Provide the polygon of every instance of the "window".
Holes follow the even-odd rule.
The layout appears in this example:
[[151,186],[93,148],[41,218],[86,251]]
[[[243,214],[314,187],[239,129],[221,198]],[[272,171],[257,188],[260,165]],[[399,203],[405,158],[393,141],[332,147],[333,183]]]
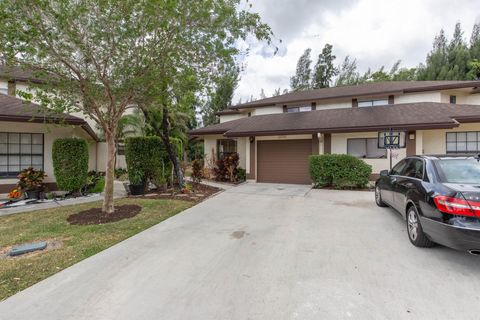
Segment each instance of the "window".
[[303,112],[312,111],[312,107],[310,106],[300,106],[296,107],[288,107],[287,110],[288,113]]
[[364,100],[362,100],[358,101],[358,107],[369,107],[376,106],[387,105],[389,104],[388,99],[389,98],[384,98],[380,99]]
[[399,163],[394,166],[390,173],[392,175],[403,175],[407,166],[407,161],[408,160],[404,159],[399,162]]
[[226,156],[230,155],[237,152],[237,143],[235,140],[227,139],[219,139],[221,140],[217,140],[217,157],[218,159],[222,159]]
[[354,139],[347,139],[347,153],[354,156],[358,158],[387,158],[387,153],[386,149],[378,149],[378,138],[356,138]]
[[474,184],[478,185],[478,181],[480,180],[480,168],[479,164],[477,160],[469,158],[465,159],[457,158],[459,159],[452,158],[446,159],[437,160],[434,162],[437,169],[439,173],[440,179],[443,182],[463,184]]
[[480,150],[480,132],[472,131],[474,132],[450,132],[446,133],[446,147],[447,153],[478,153]]
[[123,143],[118,143],[117,146],[117,155],[125,155],[125,144]]
[[424,165],[423,160],[414,158],[411,158],[407,160],[407,166],[406,166],[404,171],[402,174],[403,176],[415,178],[419,179],[423,179]]
[[43,134],[21,133],[0,133],[0,177],[16,177],[20,171],[25,168],[32,167],[38,170],[43,170]]
[[449,97],[450,101],[451,104],[456,104],[456,98],[458,98],[454,95],[450,95],[450,99]]

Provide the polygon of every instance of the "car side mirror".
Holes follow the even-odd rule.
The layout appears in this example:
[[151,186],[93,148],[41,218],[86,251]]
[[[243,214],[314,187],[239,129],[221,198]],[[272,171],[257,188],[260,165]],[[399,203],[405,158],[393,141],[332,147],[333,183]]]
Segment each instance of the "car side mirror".
[[380,172],[380,176],[386,177],[389,176],[389,171],[387,170],[381,170]]

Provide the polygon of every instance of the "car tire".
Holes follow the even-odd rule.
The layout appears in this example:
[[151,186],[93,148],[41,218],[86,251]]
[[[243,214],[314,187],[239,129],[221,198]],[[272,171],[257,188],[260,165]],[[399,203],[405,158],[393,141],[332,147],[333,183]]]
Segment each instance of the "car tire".
[[435,246],[435,243],[429,239],[423,231],[420,221],[417,209],[413,204],[408,210],[406,215],[407,231],[408,236],[410,241],[414,246],[426,248]]
[[387,204],[384,203],[381,196],[381,190],[379,186],[377,185],[375,188],[375,201],[377,205],[377,206],[382,207],[387,207]]

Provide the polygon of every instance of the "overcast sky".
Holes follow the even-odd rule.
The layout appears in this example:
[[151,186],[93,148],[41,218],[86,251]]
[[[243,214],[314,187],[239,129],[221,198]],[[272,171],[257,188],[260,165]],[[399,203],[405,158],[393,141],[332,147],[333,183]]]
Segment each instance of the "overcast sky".
[[269,97],[277,87],[289,88],[289,77],[294,74],[297,60],[306,48],[312,48],[312,57],[315,63],[316,57],[326,43],[332,43],[337,65],[341,63],[346,55],[356,58],[360,72],[370,68],[374,69],[384,65],[389,69],[395,61],[401,59],[403,67],[413,67],[425,60],[426,55],[431,48],[434,36],[443,28],[450,39],[456,21],[461,22],[466,40],[468,40],[474,23],[480,21],[480,0],[319,0],[250,0],[253,5],[251,10],[259,13],[264,21],[271,26],[276,37],[282,40],[277,55],[272,54],[272,48],[260,43],[250,43],[250,54],[242,61],[245,67],[241,75],[241,80],[233,101],[234,105],[240,97],[245,101],[252,95],[258,98],[262,87]]

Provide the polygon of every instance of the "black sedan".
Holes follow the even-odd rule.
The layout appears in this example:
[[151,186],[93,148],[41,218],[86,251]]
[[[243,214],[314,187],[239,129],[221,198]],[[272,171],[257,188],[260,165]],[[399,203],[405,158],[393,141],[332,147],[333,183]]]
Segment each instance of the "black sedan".
[[381,172],[375,188],[375,198],[378,206],[389,206],[400,212],[406,221],[408,235],[412,244],[419,247],[431,247],[436,243],[459,250],[466,251],[480,256],[480,158],[469,156],[412,156],[402,160],[389,171],[385,170]]

